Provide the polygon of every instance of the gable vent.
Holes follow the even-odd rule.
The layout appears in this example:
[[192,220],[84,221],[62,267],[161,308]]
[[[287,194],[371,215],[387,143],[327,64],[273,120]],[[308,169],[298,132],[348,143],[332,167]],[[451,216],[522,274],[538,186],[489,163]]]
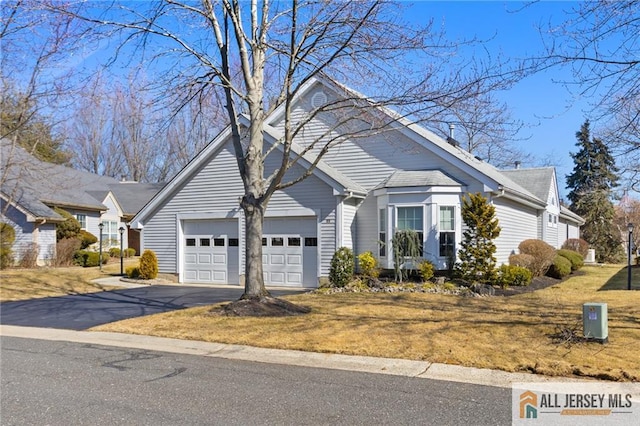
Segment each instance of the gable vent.
[[311,104],[313,108],[319,108],[325,105],[327,101],[327,96],[324,92],[320,91],[319,91],[312,96],[311,100]]

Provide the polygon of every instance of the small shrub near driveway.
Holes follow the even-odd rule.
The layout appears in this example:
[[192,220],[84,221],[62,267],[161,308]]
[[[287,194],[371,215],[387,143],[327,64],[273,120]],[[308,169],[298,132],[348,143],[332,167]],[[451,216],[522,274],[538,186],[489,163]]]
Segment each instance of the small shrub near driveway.
[[136,279],[140,277],[140,270],[139,266],[130,266],[125,269],[125,272],[128,278]]
[[430,262],[426,260],[424,260],[418,264],[418,273],[423,282],[428,282],[432,277],[433,279],[434,273],[435,268],[433,264],[433,263]]
[[554,278],[561,279],[567,276],[571,273],[571,262],[566,258],[560,255],[556,255],[551,266],[548,268],[547,275]]
[[158,274],[158,263],[156,254],[151,250],[146,249],[143,253],[140,259],[139,272],[139,277],[142,279],[148,279],[148,280],[157,278]]
[[557,254],[565,258],[571,262],[571,271],[573,272],[578,270],[584,266],[584,259],[581,254],[572,250],[562,249],[557,251]]
[[556,249],[542,240],[532,239],[521,241],[518,248],[521,254],[527,254],[533,256],[533,262],[530,269],[535,277],[540,276],[544,276],[547,271],[554,261],[556,254]]
[[355,265],[354,256],[352,250],[346,247],[340,247],[334,254],[331,261],[329,275],[329,280],[332,286],[339,287],[345,287],[353,278],[355,270]]

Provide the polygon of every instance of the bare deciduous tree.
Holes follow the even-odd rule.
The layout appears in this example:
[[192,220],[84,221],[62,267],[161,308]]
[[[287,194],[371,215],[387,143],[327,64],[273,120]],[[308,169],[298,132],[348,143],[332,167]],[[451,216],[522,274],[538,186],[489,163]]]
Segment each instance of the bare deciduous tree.
[[[214,89],[222,92],[239,172],[244,186],[244,194],[240,202],[246,225],[246,261],[244,298],[263,301],[268,295],[263,280],[261,236],[265,211],[274,192],[289,187],[311,175],[322,156],[347,137],[359,137],[388,129],[389,124],[404,117],[428,119],[466,99],[480,95],[505,84],[505,73],[488,71],[496,65],[477,61],[464,61],[455,55],[456,46],[445,41],[442,34],[430,23],[417,29],[401,19],[401,4],[384,1],[354,1],[346,2],[294,0],[289,2],[213,0],[203,0],[199,3],[166,0],[135,5],[135,10],[127,9],[125,4],[115,3],[106,11],[102,3],[96,4],[98,9],[82,11],[81,17],[98,29],[127,42],[138,40],[137,51],[149,62],[155,63],[167,78],[158,82],[163,91],[183,94],[184,105],[200,94]],[[367,98],[345,89],[340,101],[329,101],[302,118],[293,113],[293,100],[311,78],[327,75],[368,93],[371,97]],[[335,128],[308,142],[300,153],[294,151],[293,142],[315,115],[331,112],[335,120]],[[282,135],[273,146],[265,146],[264,136],[265,118],[276,108],[281,108],[283,120]],[[299,175],[287,174],[305,155],[312,164]],[[266,155],[279,155],[279,167],[272,172],[264,170]],[[380,113],[388,107],[395,109],[398,113]]]
[[573,80],[564,82],[578,97],[591,99],[593,108],[591,117],[608,134],[608,138],[617,142],[615,148],[616,156],[624,160],[630,184],[636,191],[640,191],[637,171],[640,167],[640,59],[637,54],[640,49],[640,0],[617,1],[598,0],[594,1],[576,3],[569,12],[569,18],[559,26],[547,29],[547,55],[541,63],[543,68],[569,64],[573,72]]

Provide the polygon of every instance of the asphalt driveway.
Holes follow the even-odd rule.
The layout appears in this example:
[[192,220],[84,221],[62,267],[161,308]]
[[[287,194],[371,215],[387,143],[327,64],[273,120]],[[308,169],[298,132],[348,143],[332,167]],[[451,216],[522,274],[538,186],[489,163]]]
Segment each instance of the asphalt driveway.
[[[170,285],[170,286],[154,285],[149,286],[68,296],[54,297],[0,303],[0,324],[7,325],[83,330],[99,325],[135,317],[239,299],[243,292],[243,288],[198,287]],[[275,296],[297,293],[297,290],[270,291]]]

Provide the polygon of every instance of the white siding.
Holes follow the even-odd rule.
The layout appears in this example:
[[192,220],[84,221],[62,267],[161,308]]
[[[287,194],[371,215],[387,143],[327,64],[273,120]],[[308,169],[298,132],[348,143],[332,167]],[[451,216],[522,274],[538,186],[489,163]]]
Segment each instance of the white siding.
[[355,199],[348,199],[342,202],[342,246],[351,248],[356,255],[360,253],[356,243],[356,215],[358,207]]
[[526,207],[504,198],[494,197],[492,202],[496,209],[496,217],[499,221],[499,225],[501,229],[500,235],[495,241],[497,247],[496,256],[498,264],[507,263],[510,255],[518,253],[518,245],[523,241],[529,239],[538,239],[537,230],[538,220],[536,209]]
[[373,194],[369,194],[365,200],[360,205],[356,214],[356,247],[359,253],[370,251],[378,258],[379,250],[378,239],[378,212],[377,199]]
[[[15,233],[15,240],[12,248],[15,261],[18,262],[33,243],[38,244],[38,252],[37,263],[40,265],[48,264],[55,254],[56,244],[56,235],[55,224],[49,223],[42,225],[27,221],[27,217],[12,206],[7,209],[5,214],[0,214],[0,220],[11,225],[14,229]],[[0,205],[1,211],[5,212],[5,203],[3,199]]]

